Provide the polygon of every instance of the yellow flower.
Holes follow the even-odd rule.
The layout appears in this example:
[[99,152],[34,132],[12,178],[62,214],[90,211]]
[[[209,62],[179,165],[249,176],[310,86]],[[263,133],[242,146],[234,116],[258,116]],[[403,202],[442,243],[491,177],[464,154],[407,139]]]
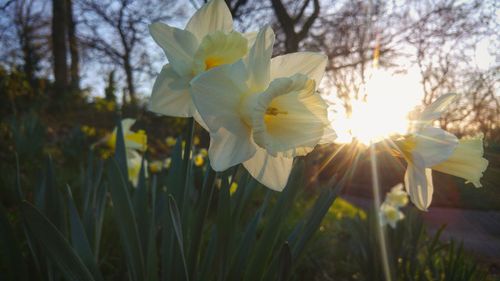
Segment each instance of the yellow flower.
[[[145,151],[147,148],[147,136],[144,130],[139,130],[136,132],[131,131],[130,129],[135,122],[135,119],[122,119],[122,127],[125,143],[126,148],[132,149],[136,149],[140,151]],[[113,150],[115,149],[117,129],[115,128],[113,132],[107,138],[106,142],[108,147],[109,147]]]
[[175,146],[176,142],[177,142],[176,138],[172,137],[173,136],[168,136],[166,139],[166,143],[168,147],[172,147]]
[[483,145],[483,136],[481,135],[470,139],[461,139],[452,154],[447,160],[432,167],[433,170],[452,175],[465,179],[476,187],[482,187],[480,180],[488,165],[488,161],[483,156],[484,152]]
[[161,172],[161,171],[163,167],[163,163],[164,162],[156,160],[158,161],[151,161],[149,164],[149,169],[151,173],[157,173]]
[[149,109],[153,112],[169,116],[182,117],[194,117],[199,124],[206,128],[193,103],[189,92],[190,88],[189,84],[192,78],[199,74],[222,65],[234,63],[246,55],[251,44],[255,37],[255,33],[242,34],[233,30],[233,20],[229,9],[224,0],[211,0],[198,10],[193,15],[184,29],[178,29],[162,23],[154,23],[149,26],[150,33],[155,41],[164,51],[169,63],[163,67],[154,85],[149,105]]
[[198,154],[194,157],[193,161],[195,165],[196,166],[198,167],[203,166],[204,162],[204,156],[200,154]]
[[94,127],[85,125],[81,127],[81,130],[86,136],[91,137],[96,135],[96,129]]
[[200,143],[200,139],[196,134],[193,139],[193,144],[195,145],[199,145]]
[[268,26],[260,30],[248,56],[231,65],[223,65],[198,75],[191,82],[191,95],[198,111],[206,124],[211,136],[209,151],[210,163],[215,171],[222,171],[241,162],[252,176],[266,186],[274,190],[281,191],[287,183],[294,157],[306,155],[318,144],[333,138],[327,116],[327,105],[316,91],[316,87],[322,78],[327,60],[325,55],[305,52],[289,54],[271,59],[274,33]]
[[230,195],[233,195],[236,191],[238,187],[238,184],[236,182],[232,182],[230,188]]
[[199,153],[205,157],[209,156],[208,155],[208,153],[207,149],[203,148],[199,150]]

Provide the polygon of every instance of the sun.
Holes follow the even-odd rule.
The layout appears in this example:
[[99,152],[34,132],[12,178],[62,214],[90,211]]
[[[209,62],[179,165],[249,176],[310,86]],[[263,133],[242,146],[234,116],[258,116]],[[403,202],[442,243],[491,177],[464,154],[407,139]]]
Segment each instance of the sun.
[[336,129],[338,136],[337,143],[349,143],[356,140],[366,145],[373,143],[397,134],[406,134],[409,122],[408,117],[409,113],[420,103],[422,95],[420,82],[417,73],[410,72],[395,75],[385,71],[380,70],[376,70],[365,85],[364,90],[366,97],[364,100],[353,100],[351,104],[352,106],[352,111],[349,116],[345,112],[341,112],[332,118],[332,127]]

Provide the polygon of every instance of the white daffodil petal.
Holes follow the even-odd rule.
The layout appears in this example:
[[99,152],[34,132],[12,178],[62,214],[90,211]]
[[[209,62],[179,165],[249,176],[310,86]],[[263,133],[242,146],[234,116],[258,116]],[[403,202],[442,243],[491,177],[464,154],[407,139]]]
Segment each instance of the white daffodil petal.
[[255,145],[248,141],[249,134],[234,134],[228,131],[224,128],[220,128],[216,133],[210,133],[211,139],[208,153],[209,155],[210,161],[212,168],[216,171],[223,171],[233,166],[243,162],[251,158],[255,154],[256,150]]
[[139,176],[142,162],[142,156],[134,150],[132,149],[127,149],[126,152],[127,162],[128,176],[134,187],[136,187],[138,183]]
[[409,195],[411,200],[418,209],[425,211],[427,211],[427,209],[430,205],[432,200],[433,190],[432,174],[432,170],[424,168],[418,164],[409,163],[404,177],[406,189]]
[[413,155],[418,154],[422,157],[426,168],[436,165],[448,159],[452,154],[458,143],[458,139],[454,135],[439,128],[430,127],[426,127],[415,134],[415,146],[412,152]]
[[456,176],[467,180],[467,182],[471,182],[475,187],[482,187],[480,180],[488,165],[488,160],[482,157],[484,153],[482,136],[470,139],[461,139],[458,145],[451,156],[445,161],[437,165],[432,167],[432,169],[441,172]]
[[257,147],[257,150],[253,157],[243,163],[244,166],[251,175],[253,177],[262,184],[275,191],[282,191],[285,187],[292,169],[293,162],[293,158],[278,157],[274,157],[267,153],[267,151],[261,148]]
[[188,31],[172,27],[162,23],[154,23],[149,26],[150,33],[157,44],[161,46],[174,70],[180,75],[188,75],[191,73],[192,59],[198,47],[198,41],[192,33]]
[[434,102],[425,108],[418,116],[414,122],[413,127],[413,131],[417,131],[424,127],[432,124],[435,120],[439,119],[448,106],[455,101],[458,95],[454,94],[446,94],[441,96]]
[[168,116],[183,117],[191,117],[196,111],[189,92],[189,83],[192,77],[186,76],[179,76],[173,69],[171,65],[168,64],[163,67],[154,84],[151,98],[150,98],[148,106],[150,111]]
[[232,64],[247,54],[248,48],[247,39],[243,37],[240,33],[236,32],[225,33],[221,31],[217,31],[205,36],[201,42],[199,47],[194,57],[193,65],[195,74],[197,74],[215,67],[225,64]]
[[299,52],[278,56],[271,59],[271,68],[270,72],[271,80],[282,77],[288,77],[298,73],[306,75],[311,79],[315,81],[318,86],[324,74],[327,61],[327,57],[323,54],[310,52]]
[[197,37],[200,41],[206,35],[216,31],[230,32],[233,28],[233,21],[231,13],[224,0],[211,0],[206,4],[196,11],[187,24],[185,29],[189,31]]
[[248,55],[245,60],[248,70],[247,86],[254,92],[259,92],[266,89],[270,80],[270,62],[272,54],[272,47],[274,43],[274,33],[269,26],[265,26],[258,33],[254,44],[250,50]]
[[222,127],[235,134],[248,129],[246,124],[240,119],[239,110],[240,98],[246,91],[244,80],[244,66],[241,62],[231,65],[224,65],[203,73],[194,78],[191,82],[190,92],[197,109],[209,129],[210,132],[215,133]]
[[122,129],[123,134],[126,135],[129,133],[130,133],[130,129],[136,121],[135,119],[129,118],[124,118],[126,119],[122,119],[121,123]]
[[[264,93],[260,94],[251,114],[254,141],[261,147],[265,149],[274,156],[280,155],[286,157],[293,157],[307,154],[317,145],[324,132],[325,122],[327,111],[320,96],[315,94],[315,83],[304,75],[297,74],[289,78],[281,78],[275,79]],[[318,117],[323,115],[325,118]]]

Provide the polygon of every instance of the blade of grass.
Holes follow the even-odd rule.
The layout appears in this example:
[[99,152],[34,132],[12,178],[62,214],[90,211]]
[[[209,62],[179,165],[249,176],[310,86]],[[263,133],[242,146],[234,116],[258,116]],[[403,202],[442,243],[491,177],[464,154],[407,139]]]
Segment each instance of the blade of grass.
[[55,225],[50,222],[44,215],[28,202],[24,201],[21,206],[21,210],[23,215],[26,220],[29,231],[33,233],[39,243],[50,258],[59,269],[64,276],[69,280],[88,281],[94,281],[92,275],[77,255],[61,232],[58,231]]

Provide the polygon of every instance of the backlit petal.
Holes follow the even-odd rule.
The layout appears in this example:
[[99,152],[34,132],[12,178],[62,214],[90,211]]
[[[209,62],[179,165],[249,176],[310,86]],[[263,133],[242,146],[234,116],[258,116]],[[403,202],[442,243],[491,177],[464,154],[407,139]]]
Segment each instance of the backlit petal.
[[266,91],[258,96],[258,100],[253,110],[252,117],[253,136],[255,141],[260,147],[264,148],[272,155],[277,156],[292,157],[309,153],[318,143],[322,137],[324,132],[325,122],[327,112],[323,101],[319,95],[315,94],[315,84],[313,80],[309,80],[305,75],[297,74],[289,78],[279,78],[274,80]]
[[445,161],[437,165],[432,167],[432,169],[441,172],[463,178],[472,183],[476,187],[482,187],[480,180],[488,165],[488,160],[482,157],[484,153],[482,136],[481,136],[469,139],[461,139],[458,145],[451,156]]
[[221,31],[217,31],[204,37],[194,57],[194,72],[197,74],[215,67],[225,64],[231,64],[242,58],[243,56],[247,54],[248,48],[247,39],[237,32],[224,33]]
[[196,11],[187,24],[185,29],[192,33],[201,41],[204,36],[213,32],[217,31],[230,32],[233,27],[233,21],[231,13],[224,0],[211,0],[206,4]]
[[243,63],[241,62],[231,65],[224,65],[203,73],[194,78],[191,82],[191,95],[198,111],[208,127],[210,132],[215,133],[222,127],[235,134],[248,129],[246,124],[242,121],[239,115],[239,108],[240,98],[246,91],[244,80],[245,76]]
[[434,102],[426,107],[413,122],[413,126],[412,131],[417,131],[421,129],[426,126],[432,125],[434,121],[440,118],[443,113],[448,107],[452,103],[455,101],[458,96],[455,94],[446,94],[441,96]]
[[180,117],[191,117],[196,110],[189,94],[189,83],[192,77],[188,76],[179,76],[173,69],[171,65],[168,64],[163,67],[154,84],[151,98],[148,106],[151,111],[161,115]]
[[274,33],[269,26],[264,26],[259,32],[254,44],[250,50],[245,62],[248,69],[248,75],[247,84],[252,92],[259,92],[266,89],[270,81],[270,64],[272,53],[272,47],[274,43]]
[[458,143],[458,139],[454,135],[443,130],[439,128],[430,127],[426,127],[420,131],[415,135],[415,147],[413,150],[412,155],[419,154],[422,158],[424,163],[424,167],[430,167],[438,164],[448,159],[452,154],[456,147]]
[[282,77],[288,77],[298,73],[303,74],[315,81],[318,86],[324,74],[327,61],[327,57],[323,54],[310,52],[299,52],[278,56],[271,59],[271,80]]
[[416,160],[417,163],[409,163],[404,177],[406,189],[409,195],[411,200],[418,209],[425,211],[427,211],[427,209],[430,205],[432,200],[433,190],[432,174],[432,170],[421,166],[422,165],[421,160]]
[[187,75],[191,73],[192,63],[193,57],[198,47],[198,41],[192,33],[188,31],[172,27],[162,23],[154,23],[149,26],[150,33],[155,41],[164,51],[170,64],[171,64],[174,70],[180,75]]
[[244,166],[251,175],[253,177],[262,184],[275,191],[282,191],[285,187],[292,169],[293,162],[293,158],[279,157],[273,157],[264,149],[257,147],[257,150],[253,157],[243,163]]
[[216,171],[223,171],[233,166],[243,162],[251,158],[255,154],[256,150],[255,145],[249,141],[249,134],[234,134],[221,127],[216,133],[210,133],[211,139],[209,149],[209,155],[211,166]]

